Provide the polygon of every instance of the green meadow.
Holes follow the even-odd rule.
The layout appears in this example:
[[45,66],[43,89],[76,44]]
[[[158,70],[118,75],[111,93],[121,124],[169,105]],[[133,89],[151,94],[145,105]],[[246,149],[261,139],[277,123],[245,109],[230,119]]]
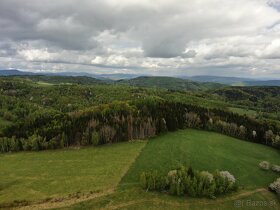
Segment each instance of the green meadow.
[[[106,193],[95,198],[88,198],[67,203],[62,201],[56,205],[46,202],[43,208],[58,209],[136,209],[142,210],[150,209],[236,209],[236,202],[243,202],[243,209],[255,209],[256,207],[246,203],[248,200],[255,201],[271,202],[270,206],[259,206],[258,209],[279,209],[280,204],[275,195],[267,190],[268,184],[278,177],[273,171],[264,171],[258,168],[258,163],[263,160],[279,165],[280,157],[279,151],[269,147],[240,140],[216,133],[190,129],[167,133],[145,141],[137,141],[97,147],[39,152],[26,152],[6,154],[1,155],[0,178],[0,203],[11,203],[15,199],[20,200],[32,198],[32,202],[48,198],[62,197],[68,194],[80,192],[85,193],[93,192],[97,194],[113,188],[112,193]],[[139,175],[142,171],[155,170],[165,173],[182,165],[190,166],[198,170],[207,170],[211,172],[217,169],[230,171],[236,178],[240,187],[238,192],[221,196],[214,200],[201,198],[177,197],[162,193],[143,191],[139,185]],[[40,209],[38,204],[34,209]]]
[[[259,170],[258,163],[263,160],[276,164],[280,162],[280,152],[269,147],[240,140],[216,133],[191,129],[168,133],[149,140],[145,147],[118,186],[114,194],[109,195],[63,208],[64,209],[73,209],[77,210],[84,209],[114,209],[141,210],[150,209],[154,210],[159,209],[167,210],[172,209],[211,209],[215,210],[222,209],[233,210],[238,208],[243,209],[256,209],[254,201],[266,202],[268,206],[261,206],[258,204],[257,209],[279,209],[280,205],[276,195],[267,190],[267,185],[273,181],[277,176],[274,172]],[[160,172],[165,173],[182,165],[191,166],[195,169],[212,171],[217,170],[229,170],[237,179],[241,189],[236,193],[219,197],[215,200],[199,198],[181,197],[177,197],[162,193],[152,192],[147,192],[141,189],[139,185],[139,172],[156,169]],[[242,206],[238,207],[240,201]]]
[[0,154],[0,204],[13,202],[15,200],[30,200],[34,201],[49,198],[68,196],[66,195],[79,192],[83,193],[94,192],[98,192],[114,188],[117,186],[120,180],[145,144],[145,142],[128,142],[103,146],[97,148],[91,147],[79,149],[72,149],[51,151],[35,152],[25,152],[6,154]]

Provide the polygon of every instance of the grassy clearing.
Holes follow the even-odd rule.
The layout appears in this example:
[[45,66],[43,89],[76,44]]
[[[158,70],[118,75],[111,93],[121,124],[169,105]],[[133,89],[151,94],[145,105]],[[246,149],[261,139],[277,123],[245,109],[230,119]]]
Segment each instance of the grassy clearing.
[[46,82],[40,81],[36,83],[38,86],[52,86],[55,84]]
[[245,115],[253,117],[256,117],[258,115],[257,111],[253,110],[245,109],[234,107],[229,107],[229,110],[235,113],[237,113],[241,115]]
[[258,168],[258,163],[263,160],[265,160],[275,164],[280,164],[280,153],[275,149],[269,147],[240,140],[216,133],[211,132],[188,129],[166,134],[150,140],[136,161],[122,181],[122,185],[137,183],[139,175],[143,170],[144,171],[155,169],[166,174],[170,169],[179,167],[181,163],[189,167],[190,165],[195,169],[213,171],[217,169],[220,170],[228,170],[236,177],[240,185],[246,189],[257,189],[255,188],[265,187],[274,180],[278,175],[271,171],[264,171]]
[[146,143],[147,142],[129,142],[103,146],[96,148],[91,147],[80,149],[37,152],[26,152],[6,154],[0,155],[0,203],[7,203],[16,200],[39,200],[47,198],[65,196],[71,193],[82,192],[94,192],[101,191],[116,187],[122,177]]

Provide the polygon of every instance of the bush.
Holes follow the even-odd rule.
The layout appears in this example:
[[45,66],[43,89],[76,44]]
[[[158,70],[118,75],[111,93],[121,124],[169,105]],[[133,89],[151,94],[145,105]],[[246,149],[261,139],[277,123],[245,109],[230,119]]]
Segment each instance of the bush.
[[165,177],[160,175],[159,174],[157,171],[152,171],[150,172],[145,172],[141,173],[140,177],[140,181],[142,188],[148,191],[155,191],[153,190],[161,191],[165,189],[167,184],[167,181]]
[[14,152],[21,151],[23,149],[21,140],[19,139],[17,139],[13,136],[11,139],[10,144],[11,142],[11,146],[10,150]]
[[142,186],[145,190],[168,191],[172,195],[182,196],[182,195],[186,194],[192,197],[204,197],[215,198],[216,195],[220,194],[224,194],[231,191],[236,191],[238,188],[235,177],[227,171],[215,171],[214,175],[206,171],[198,172],[200,171],[194,171],[190,166],[187,171],[187,168],[181,167],[178,169],[169,171],[167,175],[159,175],[157,171],[149,172],[143,172],[140,176],[140,181]]
[[272,168],[272,171],[279,173],[280,173],[280,166],[278,165],[272,165],[271,170]]
[[216,171],[214,174],[215,186],[216,184],[215,191],[215,195],[224,194],[231,191],[236,191],[238,188],[237,184],[236,184],[234,176],[229,173],[230,172],[224,171],[220,172]]
[[278,178],[278,179],[274,181],[274,182],[269,185],[269,189],[275,192],[279,195],[280,195],[280,178]]
[[186,179],[187,175],[185,168],[181,167],[183,168],[181,168],[177,170],[173,170],[168,172],[167,181],[168,179],[169,192],[170,194],[175,195],[181,196],[182,195],[185,193],[185,185],[184,180]]
[[221,170],[220,175],[225,178],[228,182],[233,183],[235,183],[235,177],[227,171],[222,171]]
[[91,136],[91,141],[94,146],[96,146],[100,144],[100,139],[99,134],[95,131],[94,131]]
[[263,161],[259,163],[259,167],[264,170],[269,170],[270,166],[270,163],[266,161]]
[[206,179],[210,182],[214,181],[213,180],[213,175],[207,171],[204,171],[200,172],[201,177],[205,178]]

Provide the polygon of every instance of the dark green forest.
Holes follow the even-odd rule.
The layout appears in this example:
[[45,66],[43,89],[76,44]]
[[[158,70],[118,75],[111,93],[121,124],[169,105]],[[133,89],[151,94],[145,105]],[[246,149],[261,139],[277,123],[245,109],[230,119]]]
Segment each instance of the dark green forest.
[[33,76],[0,77],[0,147],[2,152],[28,150],[41,150],[75,146],[98,145],[136,139],[145,139],[166,132],[189,127],[206,130],[215,131],[241,139],[280,148],[280,114],[280,87],[235,87],[220,85],[213,83],[188,83],[196,86],[189,86],[174,82],[172,86],[166,82],[166,78],[156,78],[156,80],[165,80],[160,87],[154,81],[149,80],[139,84],[144,78],[138,79],[137,85],[134,78],[131,82],[115,81],[103,81],[86,77]]

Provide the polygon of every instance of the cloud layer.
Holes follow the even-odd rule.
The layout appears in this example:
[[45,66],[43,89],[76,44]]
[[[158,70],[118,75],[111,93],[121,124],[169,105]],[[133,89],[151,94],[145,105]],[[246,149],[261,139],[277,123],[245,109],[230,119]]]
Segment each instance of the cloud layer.
[[0,0],[0,68],[16,68],[32,70],[65,71],[85,71],[99,73],[123,72],[160,75],[188,75],[201,74],[268,77],[280,77],[280,0],[229,0],[225,1],[211,0],[197,0],[193,1],[175,0],[82,0],[78,1],[74,0],[42,0],[38,1],[26,0]]

